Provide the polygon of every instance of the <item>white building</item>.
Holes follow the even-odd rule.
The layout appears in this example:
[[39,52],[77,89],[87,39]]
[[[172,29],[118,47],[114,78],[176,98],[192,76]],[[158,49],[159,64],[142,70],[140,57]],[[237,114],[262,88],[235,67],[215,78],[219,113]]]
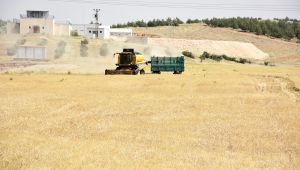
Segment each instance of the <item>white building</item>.
[[73,31],[77,31],[78,34],[84,36],[92,38],[95,38],[98,30],[98,33],[98,37],[101,38],[106,39],[112,37],[110,36],[121,37],[131,37],[132,35],[132,29],[126,29],[122,28],[122,29],[115,28],[111,28],[108,26],[98,26],[98,29],[96,28],[94,24],[73,24],[72,27]]

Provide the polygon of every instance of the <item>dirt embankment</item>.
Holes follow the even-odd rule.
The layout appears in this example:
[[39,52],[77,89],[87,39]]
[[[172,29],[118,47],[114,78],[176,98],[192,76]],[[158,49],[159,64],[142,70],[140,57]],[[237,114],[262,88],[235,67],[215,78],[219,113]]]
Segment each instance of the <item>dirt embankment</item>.
[[144,28],[134,28],[134,33],[154,34],[160,37],[165,38],[185,39],[198,40],[206,40],[229,41],[235,41],[242,42],[251,43],[258,48],[264,52],[270,55],[270,59],[276,62],[286,62],[293,61],[291,62],[300,61],[300,43],[289,42],[278,39],[272,39],[266,36],[260,36],[250,33],[239,32],[235,30],[227,28],[214,28],[200,24],[184,24],[177,27],[170,27],[166,26],[162,27]]
[[198,55],[202,54],[204,51],[215,54],[220,54],[220,55],[224,54],[230,56],[238,57],[243,58],[258,59],[260,60],[265,59],[269,56],[268,55],[250,43],[237,42],[231,41],[226,41],[204,40],[192,40],[180,39],[160,38],[149,38],[148,43],[151,45],[167,46],[171,46],[178,50],[185,51],[183,50],[188,50],[197,54]]

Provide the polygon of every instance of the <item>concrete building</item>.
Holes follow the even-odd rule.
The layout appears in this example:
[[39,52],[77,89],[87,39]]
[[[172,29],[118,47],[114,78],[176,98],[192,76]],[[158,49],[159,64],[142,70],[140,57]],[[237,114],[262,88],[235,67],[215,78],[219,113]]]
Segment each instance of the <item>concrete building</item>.
[[78,34],[81,35],[91,38],[95,38],[98,30],[98,36],[100,38],[106,39],[110,37],[110,27],[108,26],[98,26],[98,29],[92,24],[73,24],[72,27],[73,31],[77,31]]
[[7,34],[13,34],[17,33],[22,34],[38,34],[63,36],[70,36],[70,35],[72,28],[69,22],[59,23],[55,22],[54,16],[50,16],[49,11],[26,11],[26,15],[20,15],[20,19],[18,20],[14,19],[13,22],[8,22],[7,25]]
[[113,36],[118,37],[131,37],[132,35],[132,29],[126,29],[110,28],[110,26],[98,26],[98,29],[97,28],[94,24],[75,24],[71,26],[74,32],[75,31],[80,35],[85,36],[91,38],[95,38],[98,30],[98,36],[98,37],[104,39],[105,39],[109,38]]

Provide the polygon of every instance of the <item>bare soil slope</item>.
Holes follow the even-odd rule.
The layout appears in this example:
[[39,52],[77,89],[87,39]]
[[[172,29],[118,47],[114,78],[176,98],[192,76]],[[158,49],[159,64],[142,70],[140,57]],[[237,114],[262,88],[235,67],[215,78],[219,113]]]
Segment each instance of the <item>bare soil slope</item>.
[[205,51],[214,54],[233,56],[236,57],[253,59],[262,60],[266,59],[270,56],[269,55],[265,53],[250,43],[237,42],[233,41],[226,41],[204,40],[192,40],[180,39],[160,38],[149,38],[148,42],[149,44],[165,46],[170,46],[177,50],[181,51],[187,50],[194,53],[195,55],[199,56]]
[[146,28],[133,28],[135,33],[143,34],[141,33],[159,35],[160,37],[169,38],[185,39],[202,40],[207,40],[230,41],[236,41],[250,43],[254,44],[257,47],[264,52],[270,55],[273,61],[287,62],[300,61],[300,44],[292,42],[287,42],[282,40],[276,39],[272,39],[268,37],[264,36],[258,36],[251,33],[247,33],[239,32],[235,30],[224,28],[214,28],[200,24],[191,24],[185,25],[185,24],[178,27],[170,27],[166,26],[162,27]]

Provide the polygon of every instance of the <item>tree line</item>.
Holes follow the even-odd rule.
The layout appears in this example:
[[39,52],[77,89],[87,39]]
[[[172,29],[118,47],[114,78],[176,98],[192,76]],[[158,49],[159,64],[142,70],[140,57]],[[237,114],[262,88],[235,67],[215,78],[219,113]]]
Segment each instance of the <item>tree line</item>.
[[297,37],[300,41],[300,21],[295,19],[291,19],[287,18],[283,19],[274,18],[273,20],[264,20],[260,18],[238,17],[236,18],[218,18],[199,20],[201,19],[189,19],[185,22],[184,22],[178,18],[156,19],[151,20],[147,22],[143,20],[139,20],[134,22],[128,22],[124,24],[120,24],[112,25],[112,28],[136,27],[145,27],[168,26],[179,26],[179,24],[183,24],[204,23],[212,27],[223,27],[227,28],[240,29],[241,31],[254,33],[258,35],[264,35],[277,38],[282,38],[288,40],[290,40]]
[[263,20],[260,18],[243,18],[237,17],[239,18],[227,18],[217,19],[219,18],[208,19],[202,20],[202,22],[210,26],[215,27],[224,27],[228,28],[239,29],[245,32],[250,32],[254,33],[258,35],[264,35],[273,37],[278,38],[283,38],[289,40],[293,39],[294,38],[298,38],[300,41],[300,22],[297,20],[292,20],[288,18],[282,19],[267,20]]
[[169,18],[165,19],[154,19],[147,22],[143,21],[145,20],[140,20],[132,22],[128,22],[123,24],[118,24],[110,26],[113,28],[117,28],[134,27],[149,27],[166,26],[179,26],[179,24],[184,24],[184,22],[178,18]]

